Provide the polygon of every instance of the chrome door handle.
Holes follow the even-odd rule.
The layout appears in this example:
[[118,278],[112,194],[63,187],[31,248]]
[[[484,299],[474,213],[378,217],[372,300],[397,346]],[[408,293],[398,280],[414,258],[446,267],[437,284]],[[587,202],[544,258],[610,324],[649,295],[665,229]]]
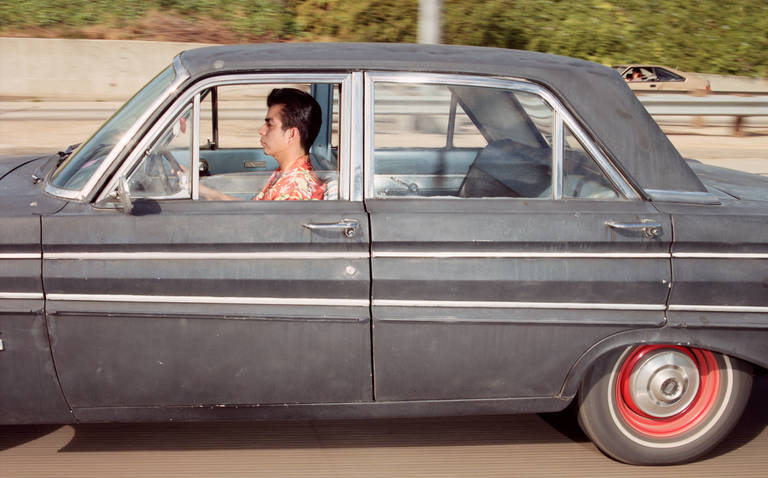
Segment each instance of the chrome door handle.
[[659,236],[662,231],[662,224],[657,222],[647,221],[643,221],[636,223],[627,223],[607,221],[605,224],[613,229],[633,231],[642,231],[647,238],[654,238]]
[[313,231],[334,231],[341,230],[346,237],[350,238],[355,236],[357,228],[359,227],[359,222],[355,219],[343,219],[336,223],[306,223],[302,226]]

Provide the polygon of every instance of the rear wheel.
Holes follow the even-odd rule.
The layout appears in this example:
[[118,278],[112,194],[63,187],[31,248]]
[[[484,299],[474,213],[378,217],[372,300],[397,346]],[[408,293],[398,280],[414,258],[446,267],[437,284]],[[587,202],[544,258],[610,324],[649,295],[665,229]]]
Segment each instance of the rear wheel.
[[579,398],[579,422],[584,431],[602,451],[616,459],[628,463],[645,465],[682,463],[695,459],[710,450],[728,434],[741,415],[747,402],[752,383],[751,367],[743,361],[707,350],[671,345],[642,345],[632,347],[610,354],[591,369],[582,383]]

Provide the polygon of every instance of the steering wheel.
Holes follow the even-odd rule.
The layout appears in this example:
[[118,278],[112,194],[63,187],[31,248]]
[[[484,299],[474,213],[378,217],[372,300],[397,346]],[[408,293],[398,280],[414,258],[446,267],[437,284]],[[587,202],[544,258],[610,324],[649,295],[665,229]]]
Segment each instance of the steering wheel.
[[177,193],[181,188],[180,183],[180,179],[177,173],[183,170],[178,162],[168,148],[162,148],[151,154],[147,159],[147,163],[145,175],[145,190],[152,191],[158,184],[162,190],[162,194],[171,195]]
[[167,147],[160,149],[160,155],[170,164],[171,168],[171,172],[179,172],[183,170],[180,165],[173,155]]

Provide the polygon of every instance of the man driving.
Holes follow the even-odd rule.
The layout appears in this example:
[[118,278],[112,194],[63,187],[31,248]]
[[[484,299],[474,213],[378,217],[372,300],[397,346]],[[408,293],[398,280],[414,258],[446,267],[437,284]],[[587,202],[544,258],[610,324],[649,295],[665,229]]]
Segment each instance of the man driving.
[[[322,122],[322,115],[320,106],[312,96],[305,92],[292,88],[279,88],[271,91],[267,99],[268,110],[264,123],[258,131],[261,137],[260,142],[265,153],[277,160],[279,167],[274,171],[264,188],[252,199],[257,200],[282,200],[323,199],[326,186],[312,171],[309,155],[309,150],[319,132]],[[210,200],[239,200],[200,183],[199,188],[200,197]]]

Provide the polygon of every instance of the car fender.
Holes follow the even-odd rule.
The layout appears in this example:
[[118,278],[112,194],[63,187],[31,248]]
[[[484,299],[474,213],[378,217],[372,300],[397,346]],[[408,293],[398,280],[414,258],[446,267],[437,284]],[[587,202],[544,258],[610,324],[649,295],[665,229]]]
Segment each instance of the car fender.
[[559,397],[568,400],[572,399],[576,394],[584,376],[591,366],[601,360],[603,356],[614,350],[637,344],[672,344],[702,348],[726,354],[746,361],[762,367],[768,367],[768,351],[765,346],[768,335],[768,330],[751,328],[738,329],[669,327],[654,329],[640,329],[617,333],[598,342],[580,356],[574,363],[565,378]]

